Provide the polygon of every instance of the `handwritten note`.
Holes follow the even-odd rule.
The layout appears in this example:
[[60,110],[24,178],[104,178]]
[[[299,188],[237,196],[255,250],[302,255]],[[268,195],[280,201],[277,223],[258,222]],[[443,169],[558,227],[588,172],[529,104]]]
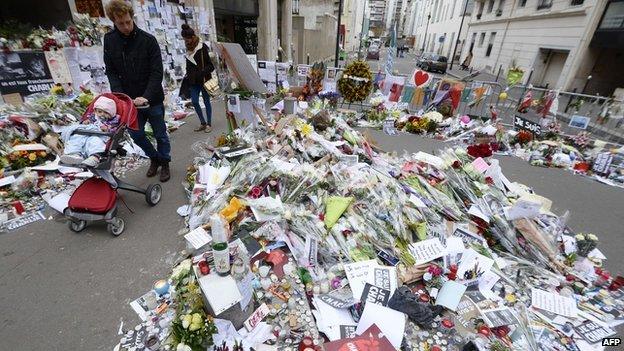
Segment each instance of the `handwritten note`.
[[445,248],[442,244],[438,238],[433,238],[422,241],[410,244],[410,252],[415,259],[416,264],[423,264],[443,256],[446,252]]
[[576,302],[573,298],[562,296],[558,294],[534,288],[532,290],[532,306],[543,310],[564,316],[574,318],[578,315],[578,311]]
[[363,261],[347,264],[344,265],[346,275],[350,285],[352,292],[354,298],[359,300],[362,294],[371,267],[378,266],[377,261],[375,260],[366,260],[368,261]]
[[190,246],[191,245],[195,250],[199,249],[210,242],[212,239],[210,235],[208,234],[206,230],[201,227],[197,227],[197,228],[190,232],[184,236]]

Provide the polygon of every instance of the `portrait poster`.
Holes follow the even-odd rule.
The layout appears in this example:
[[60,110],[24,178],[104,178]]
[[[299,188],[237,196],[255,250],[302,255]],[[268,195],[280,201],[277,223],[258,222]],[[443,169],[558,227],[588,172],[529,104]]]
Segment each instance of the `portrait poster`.
[[18,93],[24,96],[41,92],[48,92],[54,83],[46,62],[46,58],[43,51],[18,51],[7,53],[4,52],[0,53],[0,94],[6,95],[7,94]]

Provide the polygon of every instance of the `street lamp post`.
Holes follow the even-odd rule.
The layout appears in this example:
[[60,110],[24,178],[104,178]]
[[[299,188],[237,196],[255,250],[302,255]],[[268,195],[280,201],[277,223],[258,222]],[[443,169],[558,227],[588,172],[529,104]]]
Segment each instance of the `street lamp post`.
[[467,9],[468,3],[469,0],[465,0],[465,4],[459,29],[452,56],[450,59],[450,71],[451,69],[452,71],[453,67],[454,58],[456,54],[458,44],[460,41],[461,29],[462,31],[463,24]]
[[343,0],[339,0],[339,8],[337,22],[337,34],[336,38],[335,57],[335,63],[334,67],[338,67],[339,56],[339,52],[340,46],[339,48],[340,38],[341,18],[341,16],[343,8]]
[[426,39],[427,39],[428,27],[431,16],[430,12],[427,16],[427,20],[426,29],[423,39],[422,53],[424,53],[425,49]]

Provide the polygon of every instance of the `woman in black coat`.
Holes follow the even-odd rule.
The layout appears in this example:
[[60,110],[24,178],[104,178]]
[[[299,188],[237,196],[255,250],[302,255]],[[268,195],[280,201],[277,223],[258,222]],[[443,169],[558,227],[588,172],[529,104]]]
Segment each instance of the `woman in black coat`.
[[[200,41],[199,37],[195,33],[193,29],[186,24],[183,24],[181,34],[184,39],[186,48],[186,75],[184,79],[186,80],[190,91],[191,101],[202,125],[194,130],[200,131],[211,132],[211,110],[210,97],[203,85],[207,80],[211,79],[214,67],[210,58],[209,53],[208,46]],[[203,96],[203,99],[206,110],[206,119],[204,116],[199,100],[200,92]]]

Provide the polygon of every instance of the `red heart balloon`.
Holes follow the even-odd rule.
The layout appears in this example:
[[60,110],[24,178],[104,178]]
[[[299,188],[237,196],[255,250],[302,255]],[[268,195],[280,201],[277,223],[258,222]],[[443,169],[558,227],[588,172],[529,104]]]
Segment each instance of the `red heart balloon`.
[[429,74],[426,72],[419,70],[415,72],[414,77],[414,81],[416,86],[420,86],[428,82],[430,78]]

